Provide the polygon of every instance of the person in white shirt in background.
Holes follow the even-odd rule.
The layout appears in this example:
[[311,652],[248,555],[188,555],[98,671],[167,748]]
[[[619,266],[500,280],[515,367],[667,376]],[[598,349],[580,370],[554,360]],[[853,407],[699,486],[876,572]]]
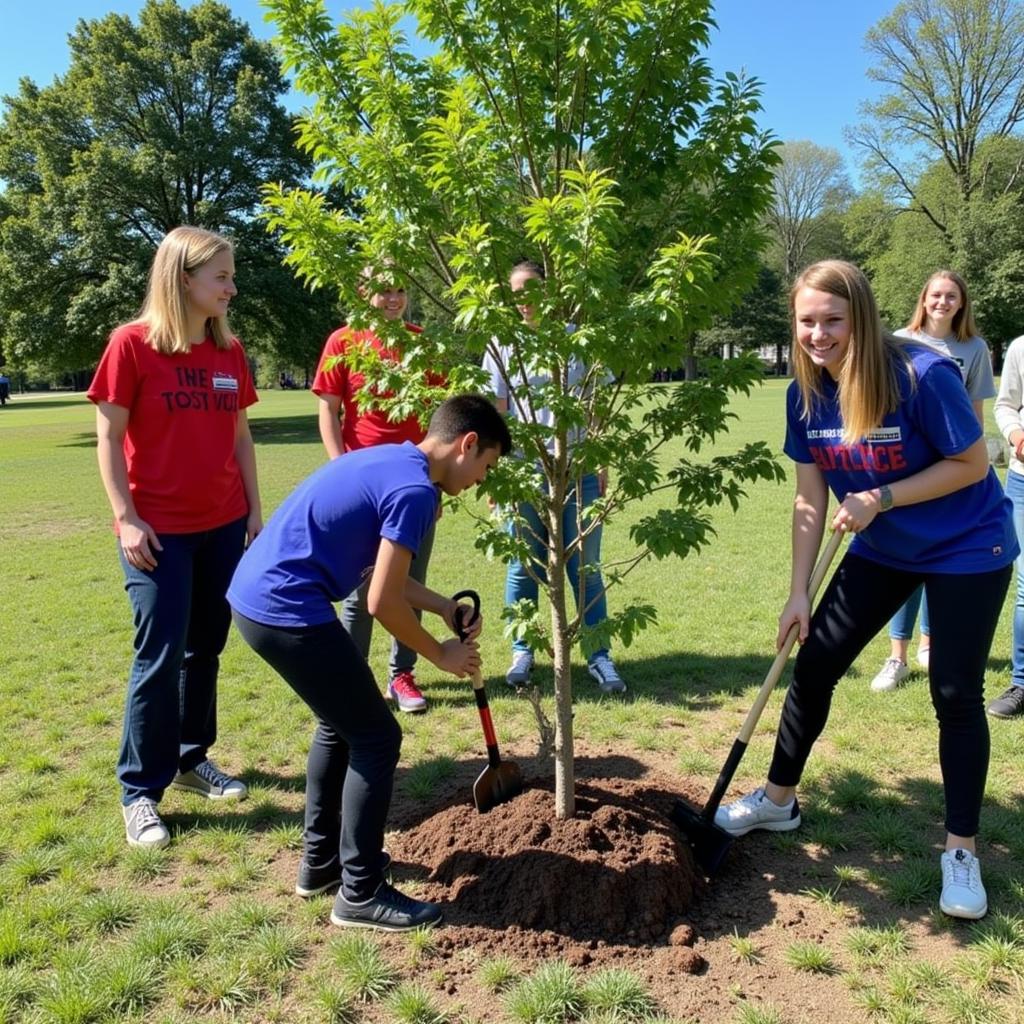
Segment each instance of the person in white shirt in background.
[[[1012,448],[1005,486],[1006,493],[1013,503],[1013,521],[1018,540],[1024,536],[1024,401],[1024,335],[1015,339],[1009,346],[1005,357],[998,396],[994,408],[996,422],[1003,436]],[[1000,718],[1011,718],[1024,715],[1024,562],[1019,556],[1016,566],[1016,593],[1014,602],[1010,686],[1000,696],[989,703],[987,710],[990,715]]]

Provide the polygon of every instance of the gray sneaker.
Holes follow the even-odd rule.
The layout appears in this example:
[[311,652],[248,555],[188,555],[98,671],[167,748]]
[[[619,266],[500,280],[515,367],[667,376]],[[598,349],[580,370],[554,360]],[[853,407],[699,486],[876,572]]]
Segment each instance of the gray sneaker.
[[330,917],[331,923],[343,927],[362,927],[390,931],[405,931],[434,926],[440,922],[443,916],[441,908],[435,904],[414,899],[405,895],[384,881],[370,899],[359,903],[349,901],[339,891]]
[[140,798],[128,805],[122,805],[122,810],[127,840],[130,845],[148,849],[159,849],[167,846],[170,841],[169,832],[157,812],[155,802],[148,798]]
[[533,654],[529,651],[514,651],[511,665],[506,674],[506,682],[510,687],[518,689],[529,684],[534,662]]
[[602,692],[608,694],[624,693],[626,689],[626,685],[619,675],[611,658],[606,654],[600,654],[591,659],[588,664],[588,673],[597,681]]
[[243,800],[247,795],[247,788],[245,784],[221,771],[213,762],[208,759],[199,763],[190,771],[178,774],[172,782],[174,787],[198,793],[211,799]]

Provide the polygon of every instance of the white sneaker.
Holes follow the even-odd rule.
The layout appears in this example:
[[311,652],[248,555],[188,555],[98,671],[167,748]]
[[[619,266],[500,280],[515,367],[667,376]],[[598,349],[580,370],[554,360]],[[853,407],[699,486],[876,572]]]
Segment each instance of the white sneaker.
[[959,848],[942,853],[941,864],[943,881],[940,903],[940,910],[949,916],[974,920],[982,918],[987,912],[987,896],[981,878],[980,863],[977,857],[965,849]]
[[878,692],[883,692],[895,690],[901,682],[907,678],[910,672],[909,666],[904,662],[896,658],[890,658],[885,661],[881,669],[871,682],[871,690]]
[[779,806],[766,797],[765,789],[762,787],[729,804],[720,807],[716,812],[714,821],[715,825],[736,837],[742,836],[755,829],[774,831],[788,831],[798,828],[802,822],[798,803],[795,797],[786,806]]
[[529,683],[534,663],[533,653],[529,651],[514,651],[511,664],[506,674],[506,681],[508,686],[517,689],[524,687]]
[[916,663],[922,668],[927,671],[929,669],[930,651],[930,647],[919,647],[916,656]]
[[151,799],[142,797],[127,805],[122,805],[122,811],[128,844],[148,849],[159,849],[167,846],[170,841],[169,832],[157,812],[155,802]]

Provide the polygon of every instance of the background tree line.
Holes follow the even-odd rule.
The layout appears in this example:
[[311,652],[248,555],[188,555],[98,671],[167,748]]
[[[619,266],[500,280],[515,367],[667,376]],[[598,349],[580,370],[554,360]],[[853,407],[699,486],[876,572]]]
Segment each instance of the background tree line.
[[[0,355],[9,369],[43,377],[90,370],[112,326],[137,310],[152,249],[163,233],[184,222],[227,232],[238,242],[238,295],[231,318],[252,353],[270,367],[310,368],[338,315],[335,292],[307,290],[281,262],[286,250],[259,217],[264,182],[290,187],[309,182],[314,160],[296,146],[293,120],[280,102],[287,88],[274,50],[216,0],[205,0],[186,10],[175,0],[149,0],[136,21],[116,14],[80,23],[69,38],[70,70],[46,87],[24,78],[17,95],[4,98],[0,127]],[[900,327],[910,316],[917,290],[934,267],[950,266],[963,273],[971,287],[978,321],[999,367],[1005,343],[1024,330],[1024,7],[1019,0],[903,0],[867,34],[871,77],[884,87],[880,99],[863,105],[863,121],[846,133],[863,160],[860,191],[851,185],[838,152],[803,139],[779,145],[774,200],[762,226],[769,241],[752,284],[729,312],[689,338],[683,365],[692,376],[700,352],[731,354],[756,348],[781,373],[788,364],[787,290],[794,273],[809,261],[830,256],[853,259],[868,270],[889,326]],[[343,208],[353,197],[329,195],[330,205]]]

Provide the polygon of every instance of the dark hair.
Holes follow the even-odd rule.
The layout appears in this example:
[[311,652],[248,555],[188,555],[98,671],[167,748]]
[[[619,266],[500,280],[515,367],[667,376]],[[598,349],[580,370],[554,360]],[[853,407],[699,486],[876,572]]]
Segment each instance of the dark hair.
[[499,446],[501,455],[507,455],[512,449],[511,437],[504,417],[489,399],[479,394],[464,394],[451,397],[444,401],[433,414],[429,423],[428,436],[436,437],[443,442],[449,443],[470,432],[478,434],[480,450]]
[[532,273],[536,275],[543,280],[547,278],[543,265],[535,261],[525,258],[520,258],[515,263],[511,269],[509,276],[517,271],[522,271]]

